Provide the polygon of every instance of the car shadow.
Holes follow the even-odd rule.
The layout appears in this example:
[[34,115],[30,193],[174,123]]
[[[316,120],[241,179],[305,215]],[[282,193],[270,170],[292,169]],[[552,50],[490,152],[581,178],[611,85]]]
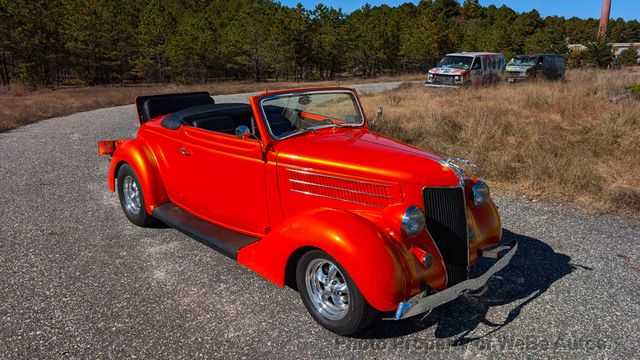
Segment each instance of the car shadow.
[[[435,309],[427,316],[418,316],[402,321],[382,321],[355,337],[360,338],[375,339],[394,338],[422,331],[435,325],[435,338],[451,340],[450,346],[461,346],[482,338],[495,332],[517,319],[523,308],[546,292],[554,282],[571,273],[577,268],[592,269],[572,264],[569,256],[556,252],[547,244],[539,240],[503,229],[504,242],[518,241],[520,247],[508,266],[489,280],[486,291],[476,296],[466,295]],[[513,303],[513,307],[505,318],[499,322],[494,322],[486,317],[491,306],[501,306]],[[483,259],[473,269],[471,276],[476,276],[489,268],[491,264],[489,260]],[[469,335],[482,323],[492,329],[480,337]]]

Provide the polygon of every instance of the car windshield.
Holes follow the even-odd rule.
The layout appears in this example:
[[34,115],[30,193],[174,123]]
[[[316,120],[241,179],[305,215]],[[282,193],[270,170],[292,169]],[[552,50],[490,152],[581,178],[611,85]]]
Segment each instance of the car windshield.
[[465,56],[446,56],[439,62],[438,66],[444,66],[453,68],[464,69],[469,69],[473,61],[473,57]]
[[516,56],[509,61],[509,65],[524,65],[529,66],[534,65],[537,57],[533,56]]
[[261,103],[270,132],[276,139],[280,139],[297,134],[326,127],[350,127],[361,126],[364,121],[359,105],[353,93],[345,91],[339,92],[316,92],[283,94],[264,99]]

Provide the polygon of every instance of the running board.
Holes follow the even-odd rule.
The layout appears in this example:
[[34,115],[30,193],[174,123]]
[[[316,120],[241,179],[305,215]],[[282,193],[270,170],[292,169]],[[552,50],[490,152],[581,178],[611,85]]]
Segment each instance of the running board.
[[171,203],[167,203],[153,209],[152,215],[159,220],[173,228],[201,242],[226,256],[236,260],[238,251],[243,247],[261,239],[252,237],[233,231],[224,228],[201,219],[193,215],[179,207]]

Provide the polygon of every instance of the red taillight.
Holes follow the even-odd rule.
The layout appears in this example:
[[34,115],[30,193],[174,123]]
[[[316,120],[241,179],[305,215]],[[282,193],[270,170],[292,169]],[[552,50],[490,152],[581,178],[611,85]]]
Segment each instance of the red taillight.
[[109,140],[107,141],[99,141],[98,148],[100,157],[101,156],[112,156],[118,146],[124,142],[124,140]]

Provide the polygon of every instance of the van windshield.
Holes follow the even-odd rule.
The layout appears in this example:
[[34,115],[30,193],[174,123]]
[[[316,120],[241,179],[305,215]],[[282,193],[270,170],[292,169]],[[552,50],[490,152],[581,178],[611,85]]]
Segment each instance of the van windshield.
[[535,65],[536,60],[538,56],[516,56],[509,61],[509,65],[523,65],[530,66]]
[[446,56],[439,62],[438,66],[462,69],[469,69],[473,61],[473,57],[465,56]]

